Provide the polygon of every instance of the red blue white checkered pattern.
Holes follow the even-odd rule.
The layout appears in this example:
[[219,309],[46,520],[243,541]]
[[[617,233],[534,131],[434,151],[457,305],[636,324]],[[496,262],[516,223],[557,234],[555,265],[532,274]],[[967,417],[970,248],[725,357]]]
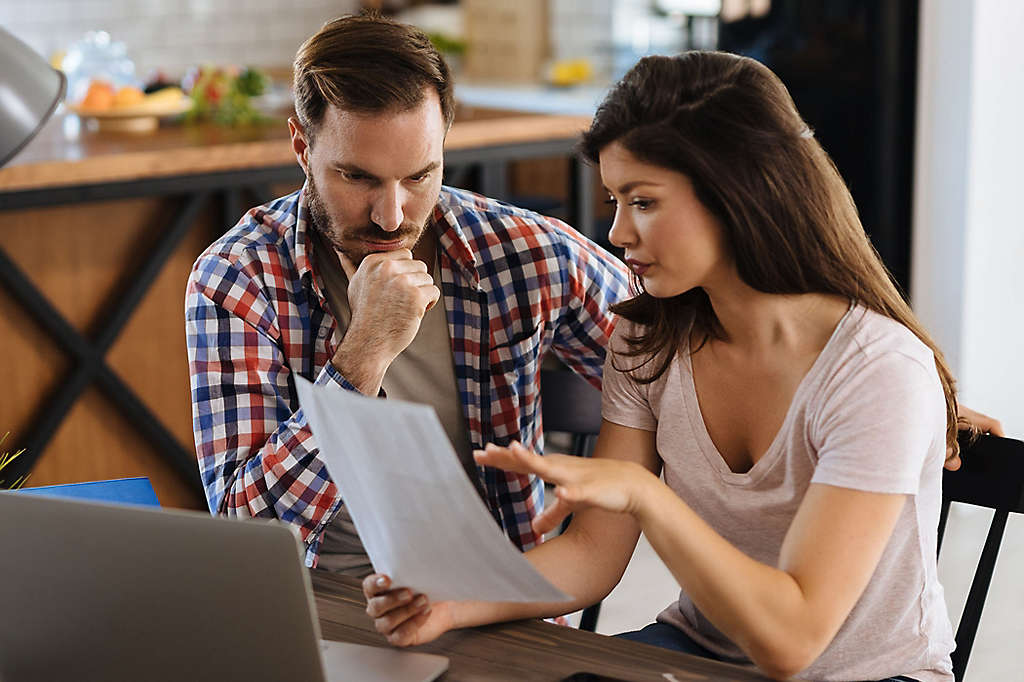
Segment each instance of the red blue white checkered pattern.
[[[331,364],[335,324],[308,254],[307,209],[301,190],[254,209],[197,260],[189,279],[186,297],[186,325],[196,446],[200,470],[211,512],[243,517],[274,517],[296,525],[308,547],[307,564],[315,565],[322,532],[343,503],[320,458],[293,389],[293,372],[320,384],[334,383],[355,390]],[[629,295],[628,274],[622,263],[556,220],[459,190],[443,187],[430,224],[439,237],[441,288],[447,313],[457,383],[473,447],[518,440],[542,451],[538,381],[541,357],[549,350],[597,386],[613,321],[607,307]],[[480,471],[489,509],[511,540],[524,550],[537,543],[529,522],[543,506],[543,486],[535,478],[488,469]]]

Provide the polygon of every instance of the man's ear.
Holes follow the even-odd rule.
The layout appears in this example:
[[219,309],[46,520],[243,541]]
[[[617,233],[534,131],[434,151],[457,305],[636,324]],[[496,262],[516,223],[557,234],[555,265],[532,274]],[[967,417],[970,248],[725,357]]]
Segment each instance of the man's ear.
[[305,131],[301,123],[294,116],[288,118],[288,126],[291,139],[292,148],[297,160],[308,178],[310,175],[308,159],[311,148]]

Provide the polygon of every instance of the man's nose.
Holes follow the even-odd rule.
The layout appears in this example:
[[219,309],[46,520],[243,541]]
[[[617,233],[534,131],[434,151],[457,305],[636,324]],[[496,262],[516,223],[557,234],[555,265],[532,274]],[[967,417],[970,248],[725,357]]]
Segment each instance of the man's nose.
[[399,185],[382,187],[373,201],[370,217],[372,222],[383,230],[389,232],[397,231],[404,222],[404,203],[405,197],[404,192]]

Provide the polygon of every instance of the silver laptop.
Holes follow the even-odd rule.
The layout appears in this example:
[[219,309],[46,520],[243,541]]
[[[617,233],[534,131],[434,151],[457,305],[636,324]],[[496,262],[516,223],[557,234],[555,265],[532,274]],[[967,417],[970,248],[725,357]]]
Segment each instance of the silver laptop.
[[89,503],[0,492],[0,681],[15,682],[51,680],[254,681],[363,681],[429,682],[447,670],[448,658],[387,648],[321,641],[308,573],[302,562],[302,549],[292,529],[278,522],[215,518],[203,513]]

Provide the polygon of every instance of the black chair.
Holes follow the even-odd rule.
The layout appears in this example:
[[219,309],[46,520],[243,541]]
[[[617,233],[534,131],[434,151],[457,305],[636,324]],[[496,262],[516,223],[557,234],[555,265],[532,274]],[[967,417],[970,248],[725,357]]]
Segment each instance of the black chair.
[[[571,434],[572,442],[569,454],[586,457],[592,453],[601,424],[601,393],[584,379],[566,369],[542,369],[540,375],[543,429],[547,433],[555,432]],[[600,609],[600,602],[584,609],[582,613],[579,628],[591,632],[595,631]],[[564,532],[572,517],[565,519],[560,532]]]
[[953,670],[956,682],[962,682],[976,634],[1009,514],[1024,513],[1024,442],[1017,440],[981,434],[973,443],[966,432],[960,433],[962,467],[957,471],[944,471],[942,504],[938,530],[939,550],[941,545],[951,502],[959,502],[994,509],[994,514],[956,634],[956,648],[952,656]]
[[566,433],[572,436],[570,454],[587,457],[592,453],[601,425],[601,393],[582,377],[567,369],[541,369],[541,387],[542,415],[544,431]]

